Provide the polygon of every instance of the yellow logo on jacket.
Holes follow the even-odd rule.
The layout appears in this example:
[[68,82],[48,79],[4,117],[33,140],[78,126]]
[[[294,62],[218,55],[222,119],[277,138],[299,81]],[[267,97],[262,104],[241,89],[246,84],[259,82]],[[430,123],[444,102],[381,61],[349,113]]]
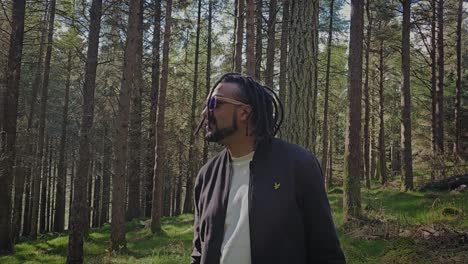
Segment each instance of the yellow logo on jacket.
[[274,189],[277,190],[280,188],[280,183],[275,182],[274,185]]

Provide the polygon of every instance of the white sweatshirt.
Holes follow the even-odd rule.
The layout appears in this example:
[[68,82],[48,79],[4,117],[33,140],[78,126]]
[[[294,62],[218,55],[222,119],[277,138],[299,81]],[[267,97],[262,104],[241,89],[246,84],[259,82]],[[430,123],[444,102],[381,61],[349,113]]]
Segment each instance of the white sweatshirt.
[[254,151],[242,157],[236,158],[232,157],[233,174],[231,180],[224,230],[224,238],[221,249],[221,264],[251,264],[249,218],[248,205],[249,181],[250,170],[249,166],[254,154]]

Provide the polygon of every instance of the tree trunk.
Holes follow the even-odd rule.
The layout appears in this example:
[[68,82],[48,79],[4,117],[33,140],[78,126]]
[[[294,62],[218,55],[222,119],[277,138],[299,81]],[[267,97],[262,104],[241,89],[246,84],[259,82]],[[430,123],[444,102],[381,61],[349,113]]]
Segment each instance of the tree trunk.
[[459,0],[458,12],[457,23],[457,42],[456,46],[457,62],[457,76],[455,92],[454,113],[454,124],[455,132],[453,149],[453,153],[457,161],[461,160],[460,159],[461,151],[460,143],[461,133],[461,101],[462,79],[462,52],[461,54],[462,46],[462,26],[463,4],[463,0]]
[[256,73],[255,72],[256,63],[255,52],[255,0],[246,0],[247,5],[246,26],[246,57],[247,75],[254,77]]
[[46,133],[44,137],[45,147],[45,152],[42,158],[42,162],[41,169],[42,167],[41,180],[40,204],[39,227],[39,233],[45,233],[46,221],[46,217],[47,195],[47,184],[50,179],[49,168],[50,164],[49,163],[49,153],[51,153],[50,147],[51,145],[49,138]]
[[109,126],[107,122],[104,125],[103,151],[102,168],[102,199],[100,223],[101,226],[109,221],[109,208],[110,202],[111,166],[111,162],[112,148],[111,143],[109,139]]
[[351,0],[351,14],[350,37],[349,47],[348,70],[349,75],[348,80],[348,103],[345,140],[344,169],[343,189],[344,189],[343,201],[344,207],[344,220],[348,221],[360,216],[361,212],[360,177],[361,149],[361,105],[362,69],[363,37],[363,1]]
[[433,154],[435,155],[437,151],[436,143],[437,139],[437,119],[438,117],[436,113],[437,97],[436,93],[437,87],[437,72],[436,49],[436,24],[437,20],[436,9],[436,4],[437,0],[432,0],[431,3],[432,12],[431,23],[431,49],[430,53],[431,63],[431,101],[432,105],[431,114],[431,129],[432,135],[431,139],[432,147]]
[[384,66],[385,68],[384,61],[384,44],[383,40],[380,41],[379,56],[379,122],[380,120],[379,129],[379,159],[378,163],[379,165],[379,172],[381,183],[382,185],[386,184],[387,180],[386,160],[385,149],[385,137],[384,114]]
[[153,35],[152,52],[153,59],[152,66],[151,85],[152,83],[151,98],[150,123],[149,140],[152,144],[148,144],[147,155],[146,189],[145,217],[151,217],[153,183],[155,155],[155,149],[156,143],[155,139],[156,121],[156,115],[158,98],[160,73],[160,55],[161,11],[161,0],[154,0],[153,2],[155,6]]
[[68,224],[68,231],[70,231],[71,223],[72,207],[74,188],[74,181],[76,172],[75,167],[76,162],[75,157],[75,152],[73,149],[71,152],[72,157],[71,162],[71,167],[70,184],[69,201],[69,205]]
[[180,140],[178,143],[178,150],[180,154],[179,157],[179,173],[177,182],[177,186],[175,198],[175,210],[174,210],[176,215],[180,214],[182,206],[181,207],[182,185],[182,180],[183,176],[181,175],[185,175],[185,170],[184,157],[183,152],[184,154],[183,148],[183,144]]
[[127,37],[125,50],[125,54],[121,87],[119,98],[119,106],[116,121],[114,143],[114,155],[113,164],[114,169],[113,182],[111,234],[111,249],[117,251],[126,246],[125,235],[125,196],[125,181],[126,177],[127,149],[129,116],[130,100],[134,75],[135,73],[137,47],[138,45],[138,28],[140,13],[140,0],[130,0],[130,11],[128,19]]
[[45,1],[45,11],[41,22],[42,26],[42,29],[40,41],[37,67],[32,87],[30,107],[28,116],[27,135],[26,152],[25,156],[28,157],[26,161],[27,165],[26,178],[27,176],[27,185],[25,209],[23,229],[23,236],[29,236],[31,229],[31,218],[34,190],[34,172],[33,167],[35,164],[35,144],[32,142],[35,137],[35,132],[32,131],[34,118],[36,112],[37,94],[41,85],[42,77],[43,56],[45,43],[45,38],[47,34],[47,19],[48,15],[47,4],[48,1]]
[[88,43],[87,56],[85,70],[85,77],[83,89],[83,96],[82,117],[79,144],[79,156],[77,173],[73,181],[74,188],[73,195],[73,199],[70,217],[70,231],[67,258],[67,263],[83,263],[83,242],[86,220],[85,218],[87,209],[86,198],[86,191],[90,151],[90,139],[94,116],[94,103],[95,85],[99,43],[100,23],[102,11],[102,0],[93,0],[90,11],[90,29],[88,37]]
[[11,227],[11,190],[13,178],[13,170],[15,159],[15,153],[18,99],[19,88],[24,31],[25,5],[25,0],[18,0],[13,2],[10,42],[6,75],[6,85],[4,107],[4,118],[2,130],[0,133],[0,164],[2,169],[0,172],[0,255],[6,254],[10,254],[14,252],[14,246]]
[[127,220],[130,221],[141,216],[140,199],[141,168],[140,164],[141,142],[142,132],[141,134],[142,120],[142,107],[141,96],[144,85],[143,76],[143,1],[140,1],[140,8],[137,31],[138,35],[136,57],[136,65],[134,75],[134,81],[132,89],[130,112],[129,145],[128,177],[129,192],[128,201],[129,204],[127,214]]
[[[23,230],[23,236],[29,236],[31,231],[31,223],[34,188],[33,182],[35,173],[33,168],[35,165],[35,144],[32,142],[35,137],[35,132],[32,131],[34,118],[36,112],[37,94],[41,85],[42,77],[43,56],[45,43],[45,38],[47,34],[47,23],[48,11],[46,7],[46,11],[44,13],[43,18],[41,22],[42,26],[42,31],[40,41],[37,67],[32,87],[30,107],[28,116],[27,135],[26,152],[25,156],[28,157],[26,161],[27,165],[26,178],[27,176],[26,197]],[[47,7],[47,0],[44,6]]]
[[309,131],[311,131],[310,122],[311,118],[310,114],[310,102],[312,101],[313,75],[315,56],[313,49],[313,42],[312,31],[314,20],[310,19],[314,16],[315,1],[308,1],[303,0],[291,2],[291,22],[289,40],[290,44],[288,68],[289,77],[288,102],[285,111],[287,115],[285,135],[290,142],[297,144],[309,149],[311,136]]
[[48,173],[46,175],[45,173],[46,177],[47,180],[43,183],[47,182],[47,193],[46,212],[45,227],[44,231],[45,233],[49,232],[50,223],[51,209],[51,199],[50,201],[53,192],[51,184],[52,184],[53,176],[53,147],[52,149],[53,142],[53,138],[50,138],[49,141],[48,153],[48,157],[45,155],[44,161],[48,158],[48,166],[44,166],[44,172],[47,168]]
[[66,180],[66,173],[67,169],[66,164],[66,147],[67,135],[68,115],[69,93],[71,81],[70,80],[71,76],[72,64],[72,53],[71,49],[68,53],[67,64],[67,75],[65,85],[65,91],[63,111],[62,122],[62,132],[60,140],[59,153],[59,159],[57,180],[56,191],[57,189],[56,198],[56,202],[54,222],[54,232],[64,232],[65,216],[65,202]]
[[99,161],[96,159],[95,163],[95,167],[96,169],[94,175],[95,182],[94,186],[93,199],[93,215],[92,226],[95,227],[99,227],[100,225],[101,202],[101,194],[102,196],[101,189],[101,177],[99,173],[101,170]]
[[[329,152],[328,154],[329,149],[328,145],[329,141],[328,136],[329,138],[328,131],[329,130],[328,125],[329,91],[330,81],[330,73],[331,51],[332,40],[333,28],[333,18],[334,0],[331,0],[330,3],[329,26],[328,30],[327,51],[327,60],[326,69],[324,99],[323,125],[322,144],[322,169],[325,175],[329,174],[328,173],[328,158]],[[329,189],[330,183],[326,179],[326,188]]]
[[201,23],[201,8],[202,4],[201,0],[198,0],[197,24],[196,33],[195,56],[194,74],[193,83],[193,89],[191,107],[190,126],[189,134],[189,156],[188,160],[189,164],[189,169],[187,173],[186,184],[186,189],[184,202],[183,213],[188,213],[192,212],[193,204],[193,179],[196,175],[196,164],[197,166],[195,155],[196,151],[195,140],[195,136],[194,132],[196,129],[196,125],[195,120],[196,116],[197,102],[198,80],[199,54]]
[[443,103],[444,97],[443,93],[444,87],[444,0],[437,0],[437,10],[438,34],[437,38],[438,58],[437,62],[438,74],[436,92],[436,114],[437,118],[436,127],[436,149],[438,154],[444,154],[444,108]]
[[17,159],[17,164],[15,170],[14,189],[15,187],[14,194],[14,205],[12,225],[13,229],[13,238],[15,242],[19,240],[21,225],[22,211],[22,203],[25,178],[25,172],[24,168],[21,164],[21,160]]
[[370,8],[370,4],[371,0],[367,0],[366,3],[367,27],[366,43],[365,58],[365,72],[364,95],[365,112],[364,133],[364,171],[365,185],[367,189],[371,189],[370,178],[370,134],[369,130],[370,116],[370,111],[369,88],[369,58],[371,47],[371,38],[373,17],[371,15]]
[[[375,116],[375,111],[373,106],[370,110],[371,127],[370,130],[370,157],[370,175],[371,179],[375,179],[377,178],[376,159],[377,156],[376,151],[376,144],[377,146],[376,140],[375,129],[376,131]],[[375,103],[375,90],[374,86],[372,86],[370,100],[370,104],[372,107]],[[375,77],[375,73],[371,76]]]
[[333,127],[333,122],[331,122],[329,126],[329,131],[330,137],[329,135],[329,140],[328,149],[329,147],[328,154],[329,158],[328,159],[328,168],[326,176],[326,183],[327,183],[329,188],[331,188],[333,185]]
[[274,68],[275,46],[276,41],[275,37],[276,30],[276,24],[277,4],[277,0],[270,0],[270,2],[267,34],[268,36],[267,46],[266,63],[265,82],[266,86],[272,89],[274,88]]
[[319,19],[319,1],[314,1],[314,13],[313,15],[315,26],[312,27],[312,49],[314,56],[313,63],[314,67],[313,74],[313,87],[312,104],[311,109],[312,107],[312,113],[311,117],[307,120],[309,129],[307,130],[311,130],[311,138],[309,141],[309,149],[313,152],[311,153],[316,153],[316,144],[317,130],[318,130],[316,125],[317,117],[318,81],[318,58],[319,52],[318,47],[319,31],[318,33]]
[[[207,53],[206,74],[206,96],[208,96],[210,92],[211,86],[211,57],[212,41],[212,37],[211,33],[212,29],[212,17],[213,1],[209,0],[208,22],[207,39]],[[208,148],[207,141],[203,139],[203,163],[204,165],[207,161],[208,155]]]
[[411,0],[404,0],[403,3],[402,43],[402,72],[403,82],[401,88],[401,109],[402,113],[401,130],[401,150],[403,163],[402,170],[402,177],[403,189],[406,191],[413,189],[413,171],[412,158],[411,135],[411,103],[410,80],[410,26]]
[[51,0],[50,4],[49,19],[46,54],[45,60],[43,81],[41,95],[41,106],[40,113],[38,142],[36,158],[33,174],[34,184],[34,198],[32,204],[31,229],[31,236],[35,239],[37,236],[37,224],[39,209],[40,176],[41,168],[41,163],[43,156],[44,138],[46,123],[46,111],[48,96],[48,92],[49,78],[53,36],[54,30],[55,10],[56,0]]
[[161,219],[163,211],[162,199],[164,183],[164,164],[166,149],[164,140],[165,140],[164,128],[165,128],[164,122],[166,99],[166,94],[168,79],[169,49],[171,33],[172,0],[168,0],[166,4],[166,16],[164,35],[163,53],[162,68],[160,84],[160,90],[158,98],[158,102],[156,126],[157,130],[156,133],[155,164],[154,174],[152,207],[151,220],[151,231],[154,233],[161,230]]
[[[54,203],[56,196],[55,197],[56,191],[54,188],[56,185],[56,180],[58,173],[58,166],[57,162],[54,162],[53,171],[51,175],[53,175],[52,178],[52,183],[50,187],[52,192],[51,199],[50,214],[49,218],[50,222],[49,230],[52,230],[54,223],[53,218],[54,220],[55,213],[56,213],[54,209],[55,204]],[[55,154],[55,158],[57,158],[57,151]]]
[[[88,185],[86,195],[87,193],[87,209],[86,213],[87,215],[86,219],[85,232],[85,236],[87,237],[88,236],[92,221],[91,222],[92,212],[92,196],[93,180],[95,160],[95,156],[94,149],[91,149],[90,154],[90,162],[87,180]],[[91,143],[95,140],[91,139]]]
[[246,0],[237,0],[238,4],[237,9],[236,32],[236,42],[235,46],[234,65],[234,71],[240,73],[242,72],[242,53],[243,43],[244,25],[245,3]]
[[290,9],[290,5],[289,0],[283,0],[283,11],[281,36],[280,53],[280,63],[279,86],[279,100],[283,103],[283,107],[287,107],[287,97],[286,99],[287,91],[287,80],[288,64],[287,60],[288,56],[288,47],[290,16],[289,18]]
[[[256,16],[256,29],[255,40],[256,38],[255,45],[255,79],[260,81],[261,79],[261,74],[262,54],[263,50],[262,46],[263,38],[262,30],[263,24],[263,17],[262,10],[263,0],[256,0],[256,8],[255,12]],[[271,87],[273,86],[268,86]]]

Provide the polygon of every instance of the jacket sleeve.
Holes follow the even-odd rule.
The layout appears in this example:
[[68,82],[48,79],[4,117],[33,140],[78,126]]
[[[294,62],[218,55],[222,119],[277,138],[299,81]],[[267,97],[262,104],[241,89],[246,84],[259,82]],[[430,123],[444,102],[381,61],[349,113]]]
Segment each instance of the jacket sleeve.
[[201,250],[200,229],[200,217],[201,213],[200,211],[199,204],[201,189],[201,171],[200,171],[197,177],[194,190],[194,206],[195,210],[194,221],[194,234],[192,247],[191,260],[191,264],[197,264],[201,263],[201,256],[202,248]]
[[333,221],[329,203],[326,193],[324,183],[324,179],[322,171],[318,161],[310,152],[308,156],[300,161],[298,174],[299,186],[301,186],[301,196],[304,220],[306,240],[307,263],[346,263],[344,255],[341,249]]

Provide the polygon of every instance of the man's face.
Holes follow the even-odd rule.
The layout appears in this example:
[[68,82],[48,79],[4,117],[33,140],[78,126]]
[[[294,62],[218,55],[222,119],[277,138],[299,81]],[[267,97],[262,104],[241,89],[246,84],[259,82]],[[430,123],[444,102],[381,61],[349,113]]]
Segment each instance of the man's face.
[[206,100],[204,109],[202,114],[205,118],[205,139],[210,142],[224,143],[225,139],[234,134],[238,131],[239,127],[237,115],[238,115],[239,106],[246,106],[234,96],[239,88],[237,84],[233,83],[220,83],[213,92],[211,97]]

